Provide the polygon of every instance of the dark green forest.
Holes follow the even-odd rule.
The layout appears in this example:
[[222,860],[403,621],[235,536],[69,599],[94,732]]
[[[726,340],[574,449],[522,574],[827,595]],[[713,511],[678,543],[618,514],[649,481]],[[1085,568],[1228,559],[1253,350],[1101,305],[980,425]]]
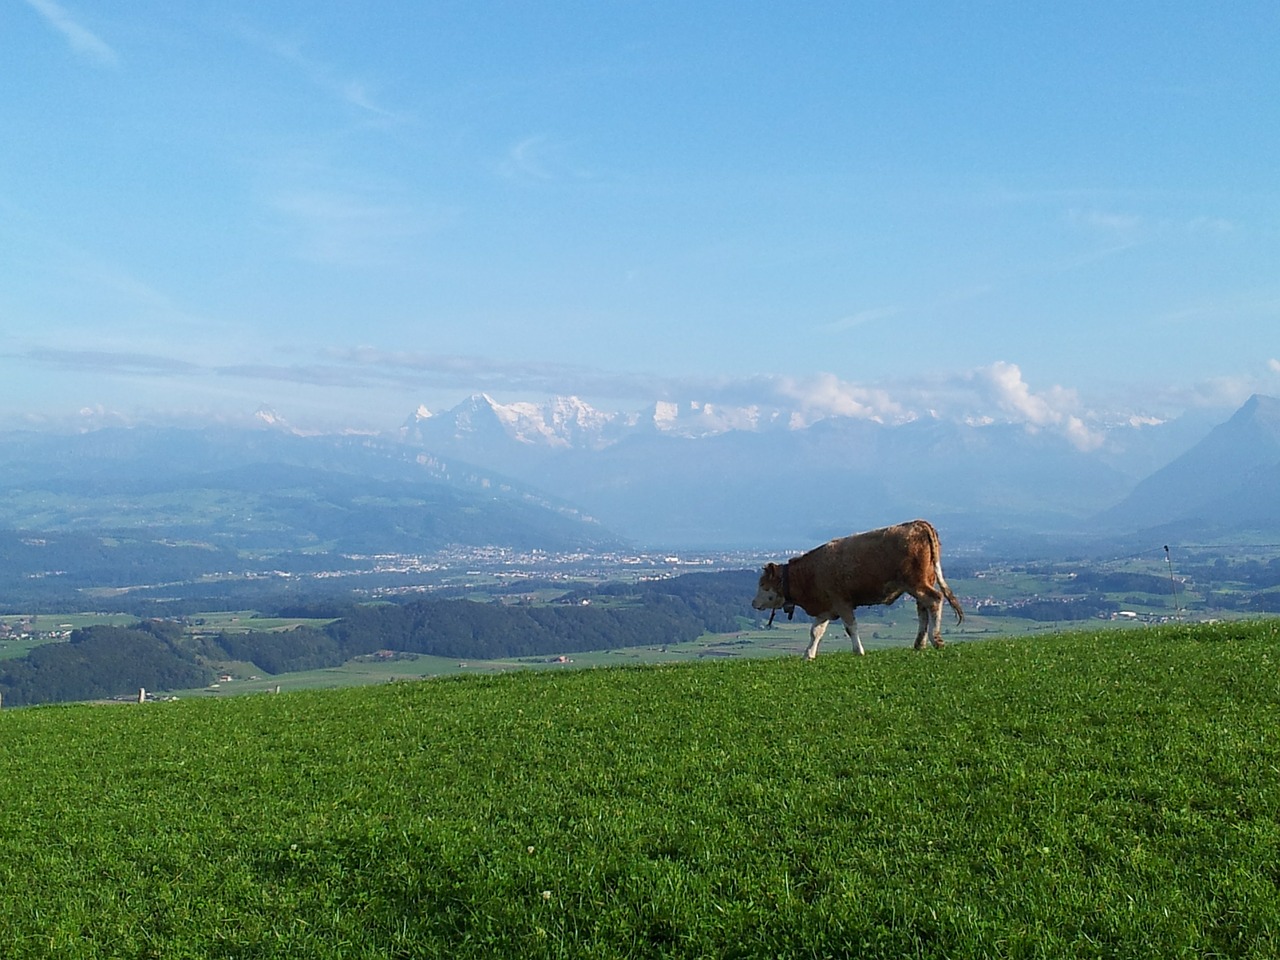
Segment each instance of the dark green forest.
[[192,656],[181,625],[172,622],[146,621],[127,627],[94,626],[74,631],[67,643],[51,643],[35,648],[26,657],[0,662],[0,693],[6,706],[107,698],[137,693],[139,689],[164,690],[191,688],[208,684],[213,679],[213,669]]

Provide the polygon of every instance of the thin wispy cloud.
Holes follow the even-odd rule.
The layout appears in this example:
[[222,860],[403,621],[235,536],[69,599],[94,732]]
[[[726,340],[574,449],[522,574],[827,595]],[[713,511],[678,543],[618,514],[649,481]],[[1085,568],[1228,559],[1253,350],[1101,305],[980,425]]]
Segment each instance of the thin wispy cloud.
[[363,371],[364,375],[404,386],[472,391],[481,390],[547,394],[567,394],[616,398],[664,398],[680,392],[676,382],[669,378],[639,374],[618,374],[587,367],[549,361],[506,361],[485,357],[406,351],[385,351],[367,347],[330,351],[327,355],[333,364]]
[[580,182],[597,179],[593,172],[573,161],[568,146],[545,135],[531,135],[521,139],[510,146],[502,159],[493,164],[494,171],[504,180],[531,183]]
[[34,349],[25,353],[25,358],[35,362],[67,369],[119,374],[163,376],[194,373],[201,369],[198,365],[182,360],[166,356],[133,352],[116,352],[99,350],[47,349]]
[[254,27],[241,25],[237,31],[244,40],[294,68],[313,85],[339,101],[381,120],[399,120],[400,115],[377,101],[367,82],[356,77],[344,76],[334,67],[304,52],[302,41],[269,35]]
[[54,0],[25,0],[28,6],[36,12],[55,30],[62,35],[75,53],[82,58],[99,66],[112,67],[119,65],[119,57],[113,48],[74,18],[68,10]]
[[343,100],[353,106],[387,119],[394,119],[397,115],[377,104],[364,83],[357,80],[349,80],[341,84],[340,91]]
[[1161,317],[1162,322],[1171,326],[1217,324],[1244,318],[1271,320],[1280,319],[1280,299],[1269,291],[1247,291],[1235,296],[1215,299],[1188,305]]
[[1131,235],[1141,230],[1146,225],[1144,220],[1140,215],[1095,209],[1073,209],[1068,212],[1068,219],[1074,225],[1081,226],[1093,231],[1110,235]]
[[228,377],[276,383],[357,389],[365,388],[376,384],[376,378],[370,378],[351,368],[320,364],[274,365],[270,364],[232,364],[206,368],[206,372],[221,377]]
[[1228,218],[1215,216],[1199,216],[1191,219],[1185,226],[1185,231],[1189,234],[1195,236],[1221,237],[1236,232],[1237,224]]
[[1213,215],[1199,215],[1186,218],[1164,217],[1149,217],[1137,214],[1092,208],[1088,209],[1073,208],[1067,212],[1068,223],[1087,233],[1100,237],[1111,247],[1123,249],[1141,242],[1169,240],[1175,238],[1219,238],[1237,231],[1237,224],[1229,218]]
[[863,326],[868,324],[902,315],[905,311],[904,307],[897,306],[862,310],[822,325],[818,328],[825,332],[839,332]]
[[322,264],[357,266],[393,263],[403,258],[406,241],[429,233],[432,227],[428,220],[391,201],[341,189],[287,189],[270,200],[270,207],[281,217],[295,239],[298,253],[303,259]]

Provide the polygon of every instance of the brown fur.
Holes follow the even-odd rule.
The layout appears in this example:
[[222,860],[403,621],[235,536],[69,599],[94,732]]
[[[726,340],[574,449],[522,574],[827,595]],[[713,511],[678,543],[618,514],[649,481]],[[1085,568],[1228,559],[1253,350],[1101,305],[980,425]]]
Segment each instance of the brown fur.
[[941,605],[944,598],[955,611],[958,623],[963,622],[963,610],[941,574],[941,549],[935,528],[926,520],[915,520],[902,524],[838,538],[790,560],[784,567],[774,563],[768,564],[760,577],[758,594],[752,605],[759,609],[776,609],[792,602],[815,619],[808,656],[816,656],[817,644],[828,621],[841,618],[856,648],[861,652],[854,616],[855,607],[894,603],[904,592],[916,599],[920,626],[915,645],[920,650],[928,638],[937,648],[943,645],[940,630]]

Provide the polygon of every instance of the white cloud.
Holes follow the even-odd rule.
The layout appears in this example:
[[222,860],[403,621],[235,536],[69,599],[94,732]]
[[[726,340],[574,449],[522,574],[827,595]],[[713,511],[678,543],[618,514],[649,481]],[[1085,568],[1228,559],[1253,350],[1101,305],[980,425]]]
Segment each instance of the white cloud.
[[119,58],[115,51],[95,34],[75,20],[67,10],[54,0],[24,0],[28,5],[45,19],[48,24],[64,36],[74,52],[88,60],[101,66],[114,66],[118,64]]
[[1017,365],[1003,361],[998,362],[974,372],[975,381],[983,386],[996,405],[1016,422],[1020,422],[1032,429],[1055,429],[1061,431],[1073,445],[1082,450],[1096,449],[1104,440],[1101,434],[1090,429],[1073,410],[1078,406],[1078,399],[1074,391],[1055,386],[1043,393],[1035,393],[1023,379],[1021,370]]
[[1022,377],[1021,369],[1015,364],[999,361],[977,372],[978,379],[986,382],[999,406],[1035,426],[1044,426],[1054,421],[1055,413],[1046,397],[1034,395]]
[[805,421],[812,422],[828,417],[839,417],[891,421],[910,419],[909,413],[883,390],[864,386],[842,380],[830,373],[821,373],[804,379],[782,377],[773,381],[773,390],[777,399],[798,403]]
[[1271,372],[1280,374],[1280,359],[1272,358],[1268,360],[1268,367]]

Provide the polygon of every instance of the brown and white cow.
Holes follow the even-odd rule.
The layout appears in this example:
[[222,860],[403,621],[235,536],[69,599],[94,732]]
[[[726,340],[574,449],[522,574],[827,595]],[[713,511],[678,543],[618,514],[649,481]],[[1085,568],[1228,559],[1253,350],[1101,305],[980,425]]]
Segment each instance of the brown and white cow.
[[938,649],[944,645],[940,630],[942,601],[944,597],[956,613],[958,623],[963,623],[964,611],[943,577],[938,535],[931,523],[920,519],[833,540],[783,564],[769,563],[763,570],[752,606],[759,611],[783,609],[790,617],[797,605],[814,618],[806,657],[813,660],[829,621],[840,618],[859,655],[865,652],[857,632],[855,607],[892,603],[905,593],[915,598],[920,622],[914,648],[923,649],[927,637]]

